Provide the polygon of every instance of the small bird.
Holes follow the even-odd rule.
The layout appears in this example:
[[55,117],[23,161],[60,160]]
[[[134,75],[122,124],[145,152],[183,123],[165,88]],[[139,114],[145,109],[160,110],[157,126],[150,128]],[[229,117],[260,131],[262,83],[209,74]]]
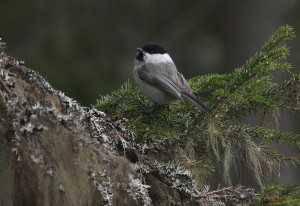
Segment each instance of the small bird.
[[164,48],[159,45],[155,44],[147,44],[142,47],[137,49],[135,58],[133,75],[135,80],[141,91],[144,95],[148,97],[154,102],[160,105],[165,105],[176,99],[184,101],[189,101],[198,108],[203,111],[208,111],[207,107],[197,99],[187,81],[182,74],[178,72],[175,64],[170,56]]

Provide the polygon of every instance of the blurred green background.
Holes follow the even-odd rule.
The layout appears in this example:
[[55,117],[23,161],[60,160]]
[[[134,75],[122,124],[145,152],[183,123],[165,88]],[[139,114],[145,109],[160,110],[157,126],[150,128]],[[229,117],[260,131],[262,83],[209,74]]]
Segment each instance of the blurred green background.
[[[87,106],[96,102],[97,97],[108,93],[117,88],[129,78],[131,78],[135,49],[147,42],[156,42],[166,47],[176,63],[180,71],[188,78],[199,74],[228,72],[242,65],[270,36],[277,27],[284,24],[291,24],[300,35],[300,1],[294,0],[222,0],[195,0],[183,1],[133,0],[129,1],[119,0],[30,0],[23,1],[17,0],[0,0],[0,34],[8,44],[8,50],[9,54],[24,60],[27,66],[40,72],[53,86]],[[300,68],[300,37],[291,44],[292,54],[290,60],[296,68]],[[281,174],[285,182],[295,183],[295,180],[300,181],[299,170],[284,169]],[[293,119],[283,115],[281,123],[281,127],[286,130],[293,128],[299,129],[299,117]],[[289,117],[294,115],[289,113]]]
[[[95,103],[97,97],[118,88],[125,81],[130,78],[136,48],[149,41],[159,43],[167,48],[175,61],[180,71],[188,78],[198,74],[227,72],[243,64],[247,58],[253,54],[280,24],[288,24],[300,28],[300,2],[296,0],[231,0],[227,1],[215,0],[164,1],[152,0],[133,0],[129,1],[119,0],[28,0],[24,1],[12,0],[0,0],[0,34],[8,44],[8,53],[25,61],[26,65],[38,71],[51,82],[54,87],[64,91],[68,95],[75,98],[84,105],[89,105]],[[292,61],[295,65],[300,66],[300,61],[297,55],[300,51],[300,41],[298,40],[292,47]]]

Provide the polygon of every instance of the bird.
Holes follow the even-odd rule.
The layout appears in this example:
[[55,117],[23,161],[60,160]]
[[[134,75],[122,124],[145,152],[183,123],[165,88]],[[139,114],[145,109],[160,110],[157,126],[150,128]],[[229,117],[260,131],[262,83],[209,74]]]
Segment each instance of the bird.
[[148,43],[143,46],[136,49],[136,53],[134,63],[133,76],[134,80],[139,88],[143,94],[155,103],[159,105],[166,105],[175,100],[187,101],[191,103],[196,106],[199,110],[207,112],[208,108],[195,96],[190,86],[184,76],[178,71],[176,66],[170,55],[168,53],[166,49],[159,45],[154,43]]

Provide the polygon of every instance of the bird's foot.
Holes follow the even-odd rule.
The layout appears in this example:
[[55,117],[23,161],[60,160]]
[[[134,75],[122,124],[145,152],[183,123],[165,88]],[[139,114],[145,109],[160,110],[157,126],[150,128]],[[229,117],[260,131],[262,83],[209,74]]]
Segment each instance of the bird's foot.
[[144,106],[143,113],[149,115],[154,115],[161,112],[162,111],[167,108],[168,108],[168,105],[161,105],[154,103],[152,105],[145,107]]

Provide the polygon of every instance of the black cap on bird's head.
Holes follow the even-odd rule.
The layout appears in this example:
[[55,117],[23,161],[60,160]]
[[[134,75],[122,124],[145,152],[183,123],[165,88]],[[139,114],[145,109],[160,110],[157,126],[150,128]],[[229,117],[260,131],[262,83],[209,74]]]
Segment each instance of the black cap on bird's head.
[[143,61],[144,53],[145,52],[151,54],[164,54],[168,52],[161,46],[157,44],[153,43],[148,43],[150,44],[145,44],[143,47],[139,48],[137,48],[136,59],[140,61]]
[[150,54],[164,54],[168,52],[161,46],[157,44],[153,44],[153,43],[151,44],[147,44],[142,47],[142,50]]

